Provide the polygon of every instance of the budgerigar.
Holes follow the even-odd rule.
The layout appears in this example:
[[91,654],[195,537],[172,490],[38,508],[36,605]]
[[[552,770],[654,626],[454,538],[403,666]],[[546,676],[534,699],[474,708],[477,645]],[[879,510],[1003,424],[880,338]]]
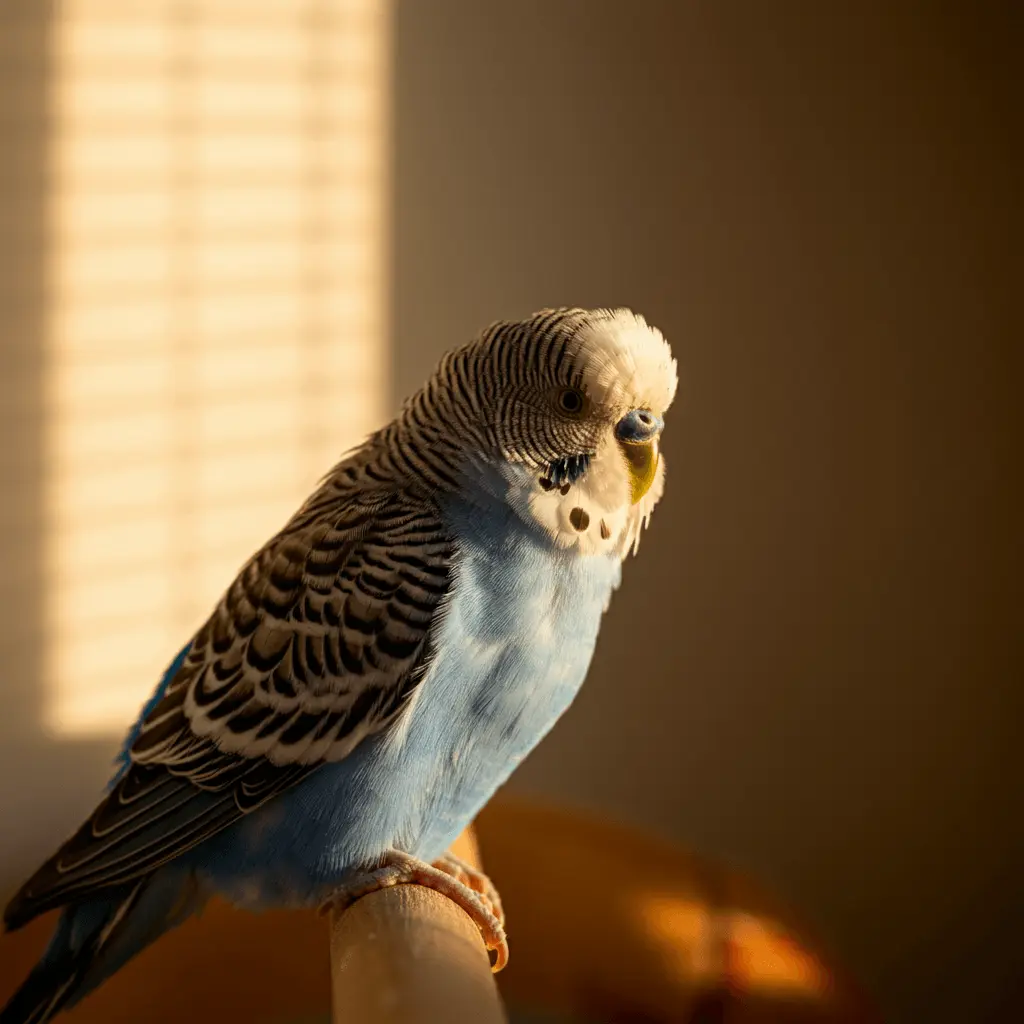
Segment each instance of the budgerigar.
[[40,1024],[74,1003],[215,894],[243,907],[342,905],[380,886],[412,881],[451,895],[474,918],[499,968],[508,955],[499,901],[487,879],[445,853],[452,842],[571,703],[589,667],[602,615],[664,486],[658,438],[676,389],[676,364],[662,334],[630,311],[562,309],[493,325],[472,342],[447,354],[425,386],[407,401],[398,417],[342,460],[280,532],[246,563],[201,630],[175,658],[127,738],[116,776],[92,816],[28,881],[5,909],[4,925],[15,930],[45,911],[63,907],[50,947],[0,1015],[0,1024]]

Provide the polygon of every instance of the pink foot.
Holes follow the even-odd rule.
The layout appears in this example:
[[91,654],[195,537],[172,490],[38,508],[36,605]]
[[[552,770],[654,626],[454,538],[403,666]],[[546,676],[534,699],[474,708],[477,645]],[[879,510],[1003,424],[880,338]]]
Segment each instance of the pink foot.
[[452,855],[447,854],[432,865],[400,851],[393,850],[386,853],[380,867],[350,876],[341,888],[334,892],[322,906],[321,911],[332,909],[343,910],[362,897],[380,889],[403,884],[418,884],[442,893],[464,910],[478,927],[487,949],[496,953],[492,961],[492,971],[499,972],[508,962],[508,945],[503,925],[504,916],[498,894],[487,876]]
[[505,917],[500,897],[496,888],[486,874],[453,854],[447,853],[432,864],[438,869],[449,874],[479,895],[495,917],[504,925]]

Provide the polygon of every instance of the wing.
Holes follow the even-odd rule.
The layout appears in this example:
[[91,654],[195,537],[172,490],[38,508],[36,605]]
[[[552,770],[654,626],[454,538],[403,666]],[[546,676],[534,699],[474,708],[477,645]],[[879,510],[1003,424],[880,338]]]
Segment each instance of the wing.
[[131,747],[129,765],[87,822],[23,888],[4,915],[10,928],[52,907],[76,901],[98,888],[124,885],[172,860],[294,784],[324,763],[344,758],[363,738],[387,727],[402,711],[428,665],[440,604],[450,585],[454,544],[430,502],[391,493],[372,501],[350,499],[308,504],[285,529],[248,562],[196,637],[158,702],[148,712]]

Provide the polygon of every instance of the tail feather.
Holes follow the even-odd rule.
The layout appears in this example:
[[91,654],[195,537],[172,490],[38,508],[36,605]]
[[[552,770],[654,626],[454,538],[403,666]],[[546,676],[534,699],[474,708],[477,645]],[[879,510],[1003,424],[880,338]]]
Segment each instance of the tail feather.
[[75,905],[64,910],[49,944],[40,961],[0,1012],[0,1024],[45,1024],[62,1011],[70,1008],[166,931],[175,926],[200,908],[201,902],[193,877],[182,872],[159,873],[111,894],[106,900]]
[[[110,912],[109,905],[98,906],[94,904],[65,911],[60,918],[53,936],[42,958],[0,1012],[0,1024],[44,1024],[63,1009],[81,982],[89,961],[89,949],[96,945],[91,938],[98,935],[104,921]],[[76,935],[84,930],[90,940],[76,949]]]
[[48,965],[39,964],[0,1012],[0,1024],[45,1024],[64,1008],[70,991],[77,979],[74,974],[65,976],[63,972],[51,969],[45,969]]

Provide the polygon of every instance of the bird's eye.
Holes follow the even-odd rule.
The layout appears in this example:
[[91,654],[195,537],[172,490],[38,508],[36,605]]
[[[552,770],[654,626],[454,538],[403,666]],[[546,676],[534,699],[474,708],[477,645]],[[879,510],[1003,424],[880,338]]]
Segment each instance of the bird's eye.
[[584,395],[579,391],[572,388],[567,388],[560,392],[558,399],[558,403],[561,410],[571,415],[577,415],[583,410],[584,404]]

